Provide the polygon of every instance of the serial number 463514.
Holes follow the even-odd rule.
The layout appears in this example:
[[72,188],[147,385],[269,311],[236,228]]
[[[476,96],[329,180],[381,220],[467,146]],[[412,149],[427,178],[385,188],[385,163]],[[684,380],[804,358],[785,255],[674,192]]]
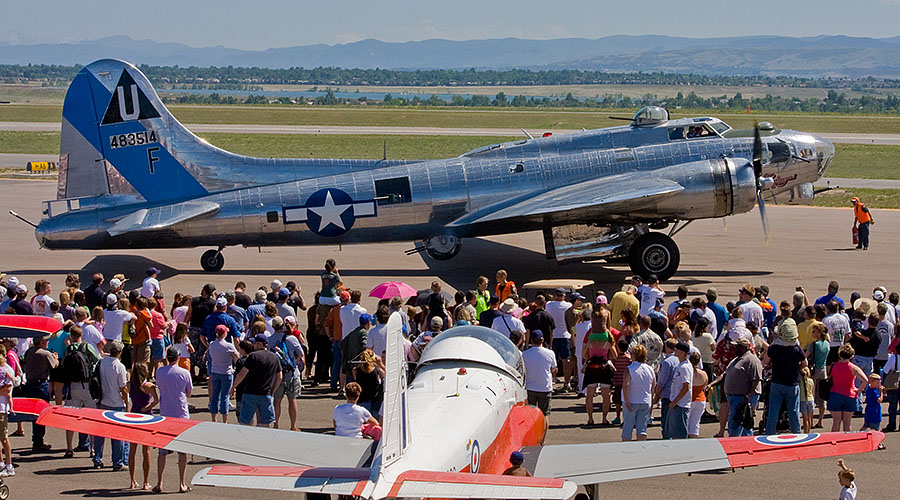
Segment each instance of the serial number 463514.
[[158,142],[157,132],[154,130],[147,131],[133,132],[124,134],[112,135],[110,138],[110,148],[113,149],[141,145]]

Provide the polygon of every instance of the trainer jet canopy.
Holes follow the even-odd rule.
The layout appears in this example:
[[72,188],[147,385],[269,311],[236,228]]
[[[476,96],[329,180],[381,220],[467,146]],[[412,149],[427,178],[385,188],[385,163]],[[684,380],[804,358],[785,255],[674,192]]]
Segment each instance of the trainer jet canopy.
[[110,59],[94,62],[80,71],[68,89],[63,110],[57,200],[45,202],[44,216],[35,232],[41,246],[51,249],[111,249],[213,247],[200,258],[203,269],[216,272],[224,267],[223,248],[236,245],[257,246],[341,244],[393,241],[417,241],[416,250],[442,261],[456,256],[465,238],[537,230],[543,232],[547,257],[555,260],[626,259],[636,273],[672,277],[681,257],[673,236],[692,220],[721,217],[746,212],[758,204],[764,220],[764,199],[798,200],[813,197],[812,183],[822,175],[835,152],[831,143],[807,133],[779,129],[765,123],[748,130],[735,130],[719,119],[708,117],[671,119],[665,108],[644,107],[622,126],[539,137],[482,147],[457,157],[429,161],[253,158],[226,152],[195,136],[172,116],[144,75],[130,63]]

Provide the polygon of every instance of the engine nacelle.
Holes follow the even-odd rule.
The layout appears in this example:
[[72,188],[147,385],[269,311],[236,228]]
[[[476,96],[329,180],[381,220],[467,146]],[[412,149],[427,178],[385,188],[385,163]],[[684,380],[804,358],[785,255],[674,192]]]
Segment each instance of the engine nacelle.
[[670,217],[683,220],[701,219],[719,217],[746,212],[752,209],[756,202],[756,182],[752,166],[747,159],[724,158],[692,162],[673,166],[651,172],[653,177],[671,180],[683,186],[684,190],[674,195],[664,198],[655,206],[640,211],[633,215],[646,215],[661,218]]

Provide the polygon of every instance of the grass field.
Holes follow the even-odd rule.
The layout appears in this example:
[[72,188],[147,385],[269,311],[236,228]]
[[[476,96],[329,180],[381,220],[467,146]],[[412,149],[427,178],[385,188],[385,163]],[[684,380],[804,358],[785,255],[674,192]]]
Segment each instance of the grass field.
[[[299,158],[306,157],[329,158],[381,158],[386,148],[387,157],[393,159],[436,159],[456,156],[483,145],[512,140],[512,137],[478,136],[351,135],[301,135],[209,133],[202,136],[210,143],[232,152],[252,156]],[[59,133],[45,132],[22,132],[0,131],[0,153],[53,154],[59,152]]]
[[382,158],[385,149],[388,159],[433,159],[454,157],[483,145],[513,140],[513,137],[487,136],[421,136],[399,135],[303,135],[210,133],[202,135],[206,140],[215,145],[229,151],[252,156],[303,158],[338,158],[371,159]]
[[[182,123],[198,123],[296,125],[343,125],[465,128],[525,128],[535,132],[552,129],[597,128],[623,124],[607,117],[611,114],[630,117],[634,110],[601,111],[595,110],[571,110],[432,108],[390,108],[270,106],[182,106],[174,105],[169,108]],[[779,127],[811,132],[900,134],[900,116],[814,115],[790,114],[726,114],[703,111],[678,110],[672,117],[714,115],[737,128],[752,127],[754,120],[769,121]],[[13,105],[0,105],[0,121],[43,122],[58,122],[61,118],[61,107],[54,105]]]
[[900,209],[900,189],[895,189],[843,188],[818,194],[812,201],[811,206],[830,207],[849,207],[851,198],[855,196],[860,198],[868,207],[875,209]]
[[842,144],[836,144],[836,152],[834,160],[825,174],[830,177],[841,177],[879,179],[900,179],[900,146],[886,145]]

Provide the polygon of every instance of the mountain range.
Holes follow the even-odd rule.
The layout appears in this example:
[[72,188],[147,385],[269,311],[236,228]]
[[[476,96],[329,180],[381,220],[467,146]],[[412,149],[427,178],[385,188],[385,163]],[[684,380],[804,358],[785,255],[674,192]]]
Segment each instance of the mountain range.
[[336,45],[317,44],[252,51],[219,46],[198,48],[178,43],[163,43],[150,40],[134,40],[126,36],[115,36],[78,42],[17,44],[0,41],[0,64],[86,64],[101,58],[119,58],[138,64],[165,66],[229,66],[281,68],[296,67],[326,67],[404,69],[573,69],[618,72],[653,71],[718,75],[785,75],[815,77],[900,77],[900,37],[874,38],[827,35],[811,37],[759,36],[719,38],[695,38],[652,35],[615,35],[595,39],[575,38],[540,40],[510,38],[457,41],[438,39],[404,42],[387,42],[371,39]]

